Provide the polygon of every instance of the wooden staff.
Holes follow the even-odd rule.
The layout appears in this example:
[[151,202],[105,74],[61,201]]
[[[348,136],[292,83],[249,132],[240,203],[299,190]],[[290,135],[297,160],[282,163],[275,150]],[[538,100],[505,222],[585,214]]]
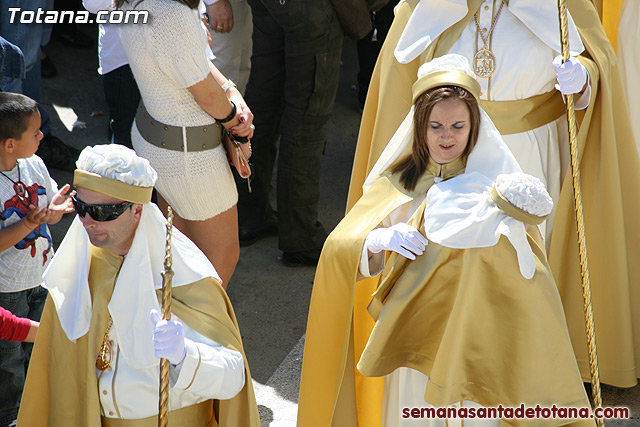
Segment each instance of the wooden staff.
[[[174,274],[172,268],[171,242],[172,232],[172,222],[173,216],[171,207],[169,205],[167,215],[165,248],[164,267],[161,273],[163,279],[162,292],[162,318],[169,321],[171,317],[172,281]],[[160,363],[159,400],[158,427],[167,427],[168,423],[169,376],[170,370],[170,364],[169,360],[165,358],[161,358]]]
[[[575,206],[581,267],[584,310],[585,319],[593,398],[595,407],[602,407],[602,402],[600,385],[594,321],[592,304],[586,240],[583,210],[577,140],[577,127],[575,115],[573,94],[564,95],[567,113],[573,182]],[[569,60],[570,56],[569,45],[567,12],[565,0],[558,0],[560,13],[561,44],[563,63]],[[604,427],[604,419],[596,419],[596,425]]]

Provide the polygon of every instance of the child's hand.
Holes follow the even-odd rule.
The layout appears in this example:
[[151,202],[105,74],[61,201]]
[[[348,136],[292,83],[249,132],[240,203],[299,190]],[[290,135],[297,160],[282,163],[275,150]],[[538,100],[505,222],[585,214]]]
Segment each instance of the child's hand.
[[29,206],[29,211],[23,219],[26,226],[32,229],[34,229],[40,225],[47,222],[54,217],[55,213],[49,209],[45,208],[40,209],[40,208],[31,204]]
[[70,188],[70,184],[66,184],[54,195],[50,204],[48,210],[53,212],[55,214],[60,214],[60,215],[73,212],[74,209],[71,197],[76,192],[71,192],[70,194],[66,195]]

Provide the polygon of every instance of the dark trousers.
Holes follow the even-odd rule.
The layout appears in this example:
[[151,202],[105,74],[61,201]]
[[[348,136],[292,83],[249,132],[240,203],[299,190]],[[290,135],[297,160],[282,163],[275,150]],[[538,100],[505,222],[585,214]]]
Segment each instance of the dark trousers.
[[[17,418],[18,412],[26,377],[27,370],[33,344],[13,341],[0,340],[0,427],[5,427]],[[16,316],[29,318],[33,320],[39,321],[42,313],[48,292],[45,288],[39,286],[22,291],[9,293],[0,293],[0,306],[10,311]]]
[[137,85],[129,65],[125,65],[103,75],[103,82],[105,98],[109,110],[110,124],[110,129],[112,133],[114,142],[128,147],[132,149],[131,134],[132,125],[141,97]]
[[[319,177],[321,162],[326,140],[325,128],[332,111],[339,80],[340,62],[343,34],[330,0],[249,0],[253,16],[253,47],[251,71],[245,98],[255,117],[256,132],[252,141],[254,173],[251,194],[247,190],[246,185],[239,185],[239,199],[238,208],[240,225],[247,227],[258,224],[270,215],[269,194],[275,160],[278,153],[277,174],[277,199],[279,248],[286,252],[298,252],[321,247],[328,233],[318,221]],[[279,152],[276,146],[280,137]]]
[[365,102],[372,74],[379,54],[387,35],[393,20],[394,15],[393,10],[397,2],[391,1],[377,12],[372,13],[374,29],[362,39],[357,41],[357,47],[359,67],[359,71],[357,76],[358,84],[358,97],[361,107],[364,107]]

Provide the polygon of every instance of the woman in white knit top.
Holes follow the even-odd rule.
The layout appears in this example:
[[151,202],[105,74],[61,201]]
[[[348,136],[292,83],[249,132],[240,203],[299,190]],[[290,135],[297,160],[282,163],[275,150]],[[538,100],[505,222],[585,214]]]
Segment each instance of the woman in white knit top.
[[141,93],[146,112],[152,120],[151,129],[178,127],[178,148],[168,149],[159,134],[147,133],[143,126],[144,119],[139,114],[132,128],[132,144],[138,154],[148,159],[159,175],[156,185],[159,207],[165,211],[167,204],[173,207],[175,215],[174,224],[182,231],[204,252],[215,267],[226,286],[235,268],[239,255],[236,206],[238,195],[223,145],[208,149],[195,148],[192,138],[208,130],[212,140],[216,142],[220,133],[216,121],[234,135],[251,138],[253,116],[239,92],[206,58],[207,37],[198,12],[199,0],[116,0],[116,6],[124,10],[148,10],[148,24],[128,24],[119,26],[120,37]]

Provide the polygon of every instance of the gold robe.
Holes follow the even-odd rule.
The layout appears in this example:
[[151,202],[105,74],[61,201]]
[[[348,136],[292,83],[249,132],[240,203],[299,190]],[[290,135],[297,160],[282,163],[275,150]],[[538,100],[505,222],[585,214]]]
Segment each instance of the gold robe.
[[[633,387],[640,376],[640,265],[640,227],[636,219],[640,213],[640,200],[637,195],[640,178],[640,161],[633,136],[615,57],[590,0],[566,0],[585,47],[581,60],[589,72],[592,92],[588,109],[577,112],[579,128],[578,141],[585,223],[601,381],[618,387]],[[419,66],[436,56],[448,53],[448,46],[459,36],[460,26],[453,26],[436,39],[419,58],[407,64],[398,63],[392,53],[418,0],[407,0],[399,5],[394,22],[385,42],[373,75],[363,115],[350,186],[348,208],[361,197],[363,181],[411,106],[411,88],[416,79]],[[550,243],[549,260],[562,300],[570,334],[583,379],[590,382],[590,374],[583,309],[580,268],[571,172],[570,167],[563,181]],[[470,19],[481,2],[469,0],[469,13],[463,20]]]
[[[124,259],[102,249],[94,248],[89,277],[93,308],[89,332],[73,343],[67,337],[61,326],[51,296],[47,299],[30,364],[17,423],[22,426],[81,427],[97,427],[102,426],[95,363],[109,317],[107,308],[119,270]],[[185,409],[169,412],[169,425],[198,427],[187,416],[212,414],[220,427],[260,427],[260,422],[249,369],[233,309],[227,295],[215,278],[207,278],[194,283],[173,288],[172,312],[195,330],[222,345],[242,353],[245,361],[245,386],[233,399],[219,401],[209,400],[207,411],[202,411],[202,404],[192,406],[197,414],[185,414]],[[157,426],[157,416],[141,420],[135,420],[135,427],[148,427]]]
[[[356,281],[362,248],[367,234],[395,209],[427,191],[434,181],[434,176],[449,178],[463,172],[462,162],[435,169],[431,164],[413,192],[405,190],[394,175],[385,175],[378,179],[329,236],[322,253],[316,274],[309,313],[299,400],[298,423],[299,427],[354,426],[380,426],[383,378],[369,377],[386,375],[399,366],[413,367],[433,378],[425,397],[431,404],[446,405],[466,399],[491,407],[499,404],[517,406],[521,403],[578,406],[589,406],[572,352],[560,301],[541,246],[539,233],[533,232],[528,236],[536,257],[537,270],[534,278],[528,281],[521,276],[513,247],[504,238],[492,248],[456,250],[429,243],[424,255],[412,262],[392,253],[376,295],[383,304],[384,322],[374,323],[367,309],[380,278]],[[511,266],[500,271],[503,280],[496,284],[497,262]],[[547,425],[560,425],[568,421],[551,420]],[[420,327],[408,326],[412,319],[421,323]],[[371,376],[364,376],[355,368],[359,360],[362,372]],[[425,330],[434,338],[425,341]]]

